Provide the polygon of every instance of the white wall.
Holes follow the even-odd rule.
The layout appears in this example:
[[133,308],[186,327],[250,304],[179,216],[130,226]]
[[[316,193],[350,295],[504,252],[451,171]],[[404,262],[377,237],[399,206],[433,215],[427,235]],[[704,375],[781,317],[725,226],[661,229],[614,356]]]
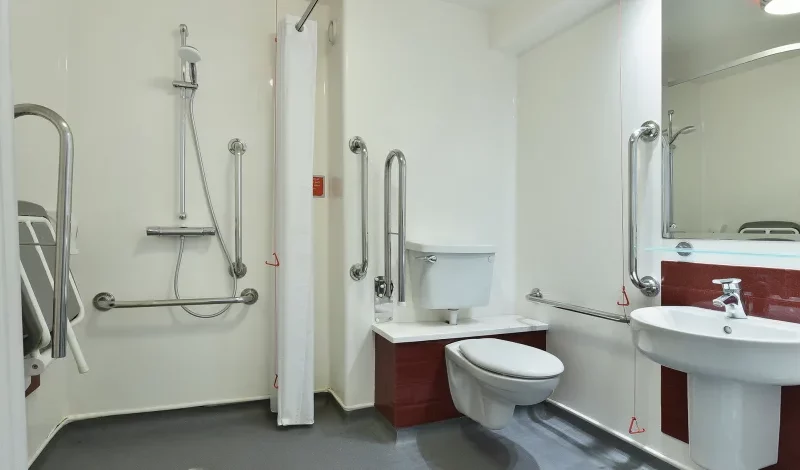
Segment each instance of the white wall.
[[[518,309],[525,314],[549,323],[548,348],[565,363],[565,373],[553,399],[626,437],[633,413],[647,432],[630,438],[675,462],[692,468],[686,445],[660,432],[660,408],[659,367],[642,356],[636,357],[628,326],[524,302],[522,294],[537,286],[551,299],[621,314],[621,285],[627,287],[633,309],[651,303],[627,280],[627,139],[631,131],[647,119],[658,119],[660,98],[642,94],[641,69],[660,77],[660,59],[637,47],[620,48],[620,34],[626,46],[627,38],[652,29],[660,34],[660,19],[652,8],[656,2],[634,1],[623,12],[624,25],[631,24],[630,30],[620,31],[620,6],[614,5],[520,57],[519,77],[519,158],[517,166],[517,273]],[[643,220],[641,246],[648,245],[660,228],[651,214],[660,214],[660,199],[646,193],[639,200]],[[660,146],[651,144],[641,146],[643,186],[660,167],[651,154],[660,152]],[[655,258],[642,250],[640,254],[640,274],[660,278]],[[636,15],[636,24],[627,21],[627,15]]]
[[[466,316],[507,314],[514,312],[514,182],[515,128],[514,123],[515,61],[490,48],[486,17],[474,10],[436,0],[345,0],[342,26],[344,55],[344,141],[357,134],[365,138],[370,150],[370,269],[366,280],[357,283],[347,279],[343,339],[339,337],[340,378],[332,378],[334,389],[348,407],[373,403],[373,344],[370,330],[374,315],[372,279],[382,271],[383,167],[387,153],[396,147],[405,153],[408,163],[408,239],[468,243],[478,241],[498,246],[491,305],[462,314]],[[360,258],[360,203],[358,158],[342,146],[344,165],[344,205],[345,263],[347,268]],[[396,321],[439,320],[441,314],[413,308],[413,292],[409,292],[409,307],[395,310]]]
[[[244,256],[250,272],[237,288],[255,287],[262,297],[254,307],[235,306],[226,316],[212,320],[196,320],[179,309],[124,310],[101,313],[89,307],[86,320],[76,330],[92,370],[88,375],[76,375],[73,364],[64,363],[44,373],[42,387],[28,400],[30,449],[32,455],[47,434],[65,415],[89,415],[263,398],[272,391],[274,275],[264,261],[272,259],[273,88],[276,13],[301,14],[306,2],[245,0],[234,7],[214,1],[125,2],[36,0],[12,2],[15,102],[31,101],[55,108],[71,123],[76,143],[74,206],[79,227],[78,254],[72,257],[73,270],[86,306],[99,291],[109,291],[123,300],[170,298],[178,241],[144,237],[145,226],[177,224],[177,96],[170,83],[178,76],[178,23],[189,24],[189,43],[200,50],[204,59],[198,64],[200,87],[196,100],[197,120],[212,196],[230,250],[233,246],[233,159],[227,151],[227,141],[238,136],[249,146],[244,159]],[[32,118],[16,122],[19,197],[53,207],[55,200],[56,133]],[[232,285],[215,239],[188,240],[181,280],[183,296],[228,296]],[[328,199],[315,200],[317,230],[317,334],[316,388],[328,388],[328,278],[327,251]],[[316,172],[326,173],[328,156],[326,72],[327,36],[327,6],[319,6],[313,18],[321,20]],[[211,225],[203,199],[192,143],[187,144],[188,224]]]
[[542,1],[520,0],[508,0],[498,5],[490,14],[490,38],[492,46],[507,53],[516,55],[521,54],[559,33],[579,23],[588,17],[614,2],[613,0],[554,0]]
[[678,225],[681,229],[690,232],[719,232],[723,226],[726,233],[736,233],[743,223],[762,220],[800,221],[800,209],[786,202],[798,199],[800,191],[795,182],[800,166],[794,156],[800,152],[800,144],[794,136],[796,111],[800,106],[800,92],[796,91],[795,79],[800,71],[800,58],[793,58],[743,71],[735,71],[720,78],[683,84],[668,88],[665,94],[665,103],[681,114],[681,125],[691,124],[698,127],[698,132],[678,138],[676,158],[684,166],[676,167],[676,195],[683,198],[688,187],[695,187],[700,194],[700,199],[680,201],[676,208],[694,222]]

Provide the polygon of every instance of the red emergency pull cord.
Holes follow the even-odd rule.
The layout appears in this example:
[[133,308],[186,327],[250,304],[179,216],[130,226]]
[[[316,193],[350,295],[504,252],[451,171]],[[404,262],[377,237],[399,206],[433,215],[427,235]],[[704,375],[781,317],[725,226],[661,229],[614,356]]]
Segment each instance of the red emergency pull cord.
[[633,416],[630,423],[629,430],[629,434],[638,434],[643,433],[646,431],[645,429],[640,427],[638,423],[637,418]]
[[274,252],[273,251],[274,263],[267,261],[264,263],[267,265],[275,267],[279,267],[280,266],[280,262],[278,257],[276,253]]
[[274,388],[277,389],[279,388],[278,383],[278,376],[276,373],[275,378],[273,385]]
[[630,305],[630,303],[628,295],[626,291],[626,288],[623,284],[622,290],[623,298],[623,302],[617,302],[617,305],[625,307]]

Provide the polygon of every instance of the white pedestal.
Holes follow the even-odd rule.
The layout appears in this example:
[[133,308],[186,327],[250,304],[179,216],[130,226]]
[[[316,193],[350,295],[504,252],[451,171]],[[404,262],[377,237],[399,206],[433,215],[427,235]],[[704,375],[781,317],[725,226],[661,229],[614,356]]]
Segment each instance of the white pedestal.
[[693,461],[710,470],[757,470],[777,463],[780,421],[781,386],[746,383],[693,374],[689,378],[689,430],[690,452]]

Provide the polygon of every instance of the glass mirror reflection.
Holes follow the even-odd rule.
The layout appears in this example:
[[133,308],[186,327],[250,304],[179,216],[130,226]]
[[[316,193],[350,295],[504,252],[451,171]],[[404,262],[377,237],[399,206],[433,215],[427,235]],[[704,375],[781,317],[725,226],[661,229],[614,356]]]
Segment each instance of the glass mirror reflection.
[[[800,85],[800,14],[772,14],[768,1],[734,0],[669,0],[663,2],[663,188],[663,234],[665,238],[787,240],[800,240]],[[790,11],[784,6],[778,11]]]

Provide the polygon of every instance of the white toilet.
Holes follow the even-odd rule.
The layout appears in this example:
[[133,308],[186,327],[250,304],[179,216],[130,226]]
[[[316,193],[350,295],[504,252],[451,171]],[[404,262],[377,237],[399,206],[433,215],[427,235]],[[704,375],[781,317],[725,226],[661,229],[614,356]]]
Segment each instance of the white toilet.
[[553,393],[564,370],[563,363],[555,356],[542,350],[528,346],[498,339],[486,338],[460,341],[447,345],[445,351],[450,391],[455,405],[460,412],[490,429],[499,429],[505,427],[511,419],[516,405],[528,406],[542,402]]
[[[508,424],[517,405],[527,406],[542,402],[553,393],[564,370],[563,363],[556,357],[542,350],[516,343],[490,338],[456,341],[446,346],[446,363],[450,390],[455,406],[460,412],[490,429],[500,429]],[[412,296],[414,304],[422,308],[451,310],[450,323],[456,324],[458,309],[488,305],[491,289],[493,264],[495,251],[493,247],[484,245],[457,245],[427,244],[409,241],[406,245],[411,267]]]

